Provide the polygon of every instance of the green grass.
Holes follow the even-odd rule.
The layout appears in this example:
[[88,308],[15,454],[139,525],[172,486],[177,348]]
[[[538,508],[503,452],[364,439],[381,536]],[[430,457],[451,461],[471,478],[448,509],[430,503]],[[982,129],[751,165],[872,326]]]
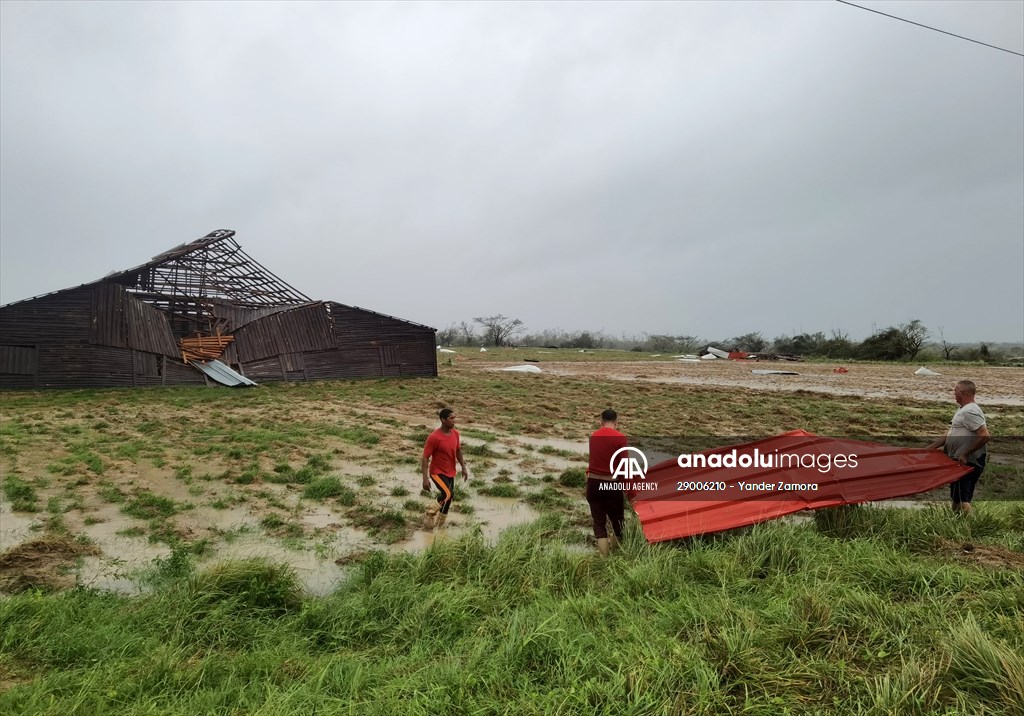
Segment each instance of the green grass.
[[4,495],[12,504],[12,510],[20,512],[38,512],[38,494],[33,487],[16,475],[10,474],[4,478],[2,485]]
[[558,481],[562,486],[574,488],[582,488],[586,483],[586,471],[582,468],[570,468],[563,471],[559,476]]
[[[0,600],[0,713],[53,714],[126,713],[593,714],[1011,714],[1023,702],[1024,572],[999,561],[1024,551],[1024,506],[1024,469],[991,463],[979,488],[978,515],[956,520],[946,509],[904,510],[865,508],[820,513],[802,525],[775,524],[677,543],[646,546],[631,523],[622,551],[606,561],[595,557],[578,471],[543,475],[542,456],[579,458],[556,449],[517,447],[521,458],[513,464],[497,441],[509,433],[586,441],[595,405],[616,404],[634,434],[696,436],[707,429],[686,416],[715,413],[718,434],[761,435],[799,427],[823,434],[928,435],[948,427],[949,405],[810,394],[769,394],[704,386],[659,387],[561,376],[477,374],[452,367],[437,380],[366,380],[265,387],[243,392],[191,388],[4,393],[0,424],[5,497],[16,504],[50,511],[37,530],[68,531],[82,484],[145,522],[118,533],[167,542],[172,553],[153,563],[145,594],[133,598],[81,589],[52,595],[28,593]],[[486,442],[472,462],[474,491],[519,498],[545,516],[488,546],[472,523],[473,505],[456,500],[452,518],[469,536],[440,538],[422,554],[370,553],[350,564],[336,592],[323,598],[303,595],[288,568],[259,561],[213,567],[175,531],[172,517],[187,508],[144,481],[158,463],[157,481],[205,482],[214,508],[246,504],[268,538],[305,550],[311,541],[293,516],[300,496],[344,505],[346,519],[381,543],[396,544],[410,537],[429,498],[388,488],[354,491],[358,478],[332,475],[339,461],[415,463],[429,429],[379,415],[381,407],[434,424],[439,402],[457,408],[462,435]],[[1024,412],[993,410],[992,425],[1002,436],[1024,433]],[[252,527],[208,528],[217,541],[230,543]]]
[[926,558],[869,537],[838,539],[819,534],[813,525],[770,525],[684,544],[648,546],[630,525],[620,554],[609,559],[568,549],[556,540],[567,526],[562,518],[550,517],[507,532],[493,548],[476,536],[439,542],[421,555],[371,553],[350,567],[350,576],[333,595],[319,598],[304,596],[292,571],[260,560],[229,562],[195,572],[191,555],[179,549],[161,564],[153,592],[136,598],[83,590],[56,595],[22,594],[0,601],[0,659],[8,685],[0,694],[0,712],[21,714],[130,713],[192,714],[231,711],[287,714],[334,713],[435,715],[439,713],[594,714],[1012,714],[1024,700],[1024,631],[1020,630],[1022,573],[981,570]]
[[121,509],[127,515],[141,519],[154,519],[170,517],[180,511],[181,506],[170,499],[153,493],[147,490],[142,490],[125,502]]
[[518,497],[522,494],[519,487],[513,484],[503,483],[498,483],[481,487],[476,490],[479,494],[492,497],[511,498]]
[[389,508],[379,508],[358,504],[348,511],[348,515],[354,525],[367,530],[368,534],[375,539],[386,544],[391,544],[402,541],[408,537],[411,530],[407,517],[403,511]]
[[303,497],[322,501],[326,499],[340,495],[346,488],[337,477],[331,476],[318,478],[307,484],[303,492]]

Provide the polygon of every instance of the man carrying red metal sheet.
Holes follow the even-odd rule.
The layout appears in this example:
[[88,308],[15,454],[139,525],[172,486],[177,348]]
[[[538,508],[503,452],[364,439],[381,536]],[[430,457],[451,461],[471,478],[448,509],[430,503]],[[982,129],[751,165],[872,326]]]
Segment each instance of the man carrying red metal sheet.
[[[622,536],[624,517],[624,499],[622,489],[601,489],[614,480],[611,461],[617,451],[628,445],[628,438],[617,430],[617,413],[611,409],[606,409],[601,416],[601,427],[591,434],[589,441],[589,466],[587,472],[585,495],[589,505],[593,523],[593,528],[599,552],[604,556],[608,556],[611,548]],[[614,536],[609,539],[607,523],[610,519]]]
[[976,485],[984,469],[987,454],[985,445],[991,440],[984,414],[975,401],[976,389],[975,382],[968,380],[960,380],[954,388],[954,398],[959,407],[953,417],[950,428],[946,436],[937,440],[927,447],[934,449],[942,448],[948,456],[966,466],[973,467],[972,471],[949,485],[953,511],[972,512],[971,502]]

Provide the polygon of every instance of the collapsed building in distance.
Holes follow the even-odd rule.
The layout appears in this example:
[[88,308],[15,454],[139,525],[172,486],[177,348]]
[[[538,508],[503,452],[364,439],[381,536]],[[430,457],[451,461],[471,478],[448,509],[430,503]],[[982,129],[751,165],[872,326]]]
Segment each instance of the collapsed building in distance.
[[209,383],[210,379],[230,385],[250,384],[254,381],[288,381],[395,376],[437,376],[434,328],[333,301],[315,301],[290,286],[244,253],[231,230],[220,230],[156,256],[146,264],[86,284],[0,307],[0,389],[154,386]]

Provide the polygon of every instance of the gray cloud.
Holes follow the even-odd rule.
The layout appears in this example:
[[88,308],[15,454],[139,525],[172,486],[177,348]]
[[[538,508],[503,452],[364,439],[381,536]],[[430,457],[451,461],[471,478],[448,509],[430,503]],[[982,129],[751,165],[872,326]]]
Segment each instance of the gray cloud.
[[[447,3],[443,4],[267,3],[4,3],[0,7],[0,301],[7,302],[86,282],[219,228],[235,228],[245,250],[303,292],[437,325],[497,312],[521,317],[532,330],[553,328],[727,336],[759,329],[767,335],[841,328],[861,338],[875,327],[917,318],[955,340],[1024,340],[1024,59],[833,3]],[[1024,4],[999,2],[885,3],[885,11],[1019,51],[1024,48]]]

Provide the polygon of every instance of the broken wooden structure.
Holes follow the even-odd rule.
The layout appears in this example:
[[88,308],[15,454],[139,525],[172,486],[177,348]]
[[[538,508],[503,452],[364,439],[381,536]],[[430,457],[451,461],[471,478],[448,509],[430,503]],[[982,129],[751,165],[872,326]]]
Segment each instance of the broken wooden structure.
[[189,363],[217,359],[254,381],[288,381],[387,376],[436,376],[435,329],[343,303],[312,300],[280,279],[243,252],[231,230],[219,230],[157,256],[146,264],[79,286],[0,307],[0,388],[57,388],[203,384],[207,378]]

